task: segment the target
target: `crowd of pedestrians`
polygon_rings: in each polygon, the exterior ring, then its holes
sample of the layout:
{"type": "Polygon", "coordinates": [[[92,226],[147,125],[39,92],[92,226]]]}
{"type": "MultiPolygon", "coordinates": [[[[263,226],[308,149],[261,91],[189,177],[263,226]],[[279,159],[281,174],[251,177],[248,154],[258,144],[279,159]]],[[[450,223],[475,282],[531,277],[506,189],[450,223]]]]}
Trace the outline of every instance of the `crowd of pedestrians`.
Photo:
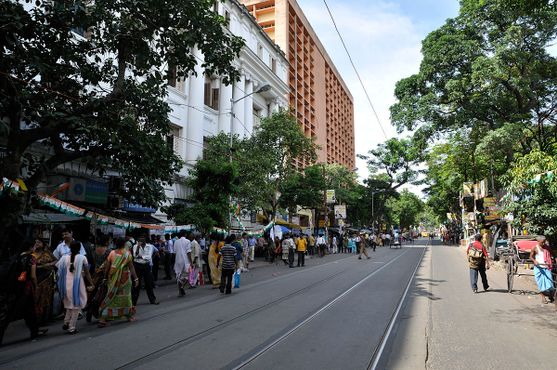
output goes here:
{"type": "Polygon", "coordinates": [[[369,259],[366,248],[390,243],[386,233],[378,236],[355,233],[342,237],[337,234],[299,235],[288,233],[271,241],[269,236],[254,237],[244,233],[237,235],[212,234],[206,237],[200,234],[182,230],[175,234],[155,235],[127,233],[124,239],[100,234],[83,243],[75,239],[71,229],[63,229],[61,242],[54,248],[49,247],[46,240],[39,238],[32,241],[24,241],[20,252],[2,267],[2,272],[5,276],[0,283],[0,345],[8,324],[12,321],[23,318],[30,331],[30,337],[34,339],[47,333],[42,327],[56,319],[63,319],[63,329],[69,334],[79,334],[78,319],[84,317],[89,324],[95,317],[98,328],[108,327],[115,320],[135,321],[136,308],[143,289],[146,293],[149,303],[155,305],[160,304],[155,293],[159,279],[159,272],[164,271],[163,280],[175,280],[178,298],[186,296],[186,291],[206,284],[224,294],[231,294],[233,286],[239,287],[241,273],[248,271],[256,253],[265,257],[266,261],[273,263],[281,260],[290,268],[305,266],[306,258],[324,258],[327,254],[350,253],[369,259]]]}

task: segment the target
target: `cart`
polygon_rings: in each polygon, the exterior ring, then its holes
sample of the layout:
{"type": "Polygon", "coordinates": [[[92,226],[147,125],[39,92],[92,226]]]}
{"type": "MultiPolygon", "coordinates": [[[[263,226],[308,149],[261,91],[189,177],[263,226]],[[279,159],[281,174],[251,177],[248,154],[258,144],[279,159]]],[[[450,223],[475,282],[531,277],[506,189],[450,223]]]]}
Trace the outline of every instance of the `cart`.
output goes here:
{"type": "MultiPolygon", "coordinates": [[[[530,258],[530,253],[537,243],[535,236],[516,236],[509,240],[508,246],[500,249],[500,258],[506,261],[507,289],[509,293],[513,293],[514,280],[515,276],[534,276],[533,272],[520,273],[519,267],[524,267],[529,271],[530,266],[532,266],[533,262],[530,258]]],[[[552,272],[554,284],[555,286],[556,276],[555,271],[552,272]]]]}

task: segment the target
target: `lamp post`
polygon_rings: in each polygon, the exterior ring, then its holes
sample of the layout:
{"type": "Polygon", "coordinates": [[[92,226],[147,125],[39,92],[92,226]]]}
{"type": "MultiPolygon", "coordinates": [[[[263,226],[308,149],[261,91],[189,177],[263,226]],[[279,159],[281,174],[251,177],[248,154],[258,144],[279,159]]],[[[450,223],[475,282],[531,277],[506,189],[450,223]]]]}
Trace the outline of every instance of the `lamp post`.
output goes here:
{"type": "MultiPolygon", "coordinates": [[[[254,94],[268,91],[273,87],[267,82],[261,84],[259,88],[251,93],[245,95],[236,99],[235,100],[233,96],[230,100],[231,105],[230,108],[230,121],[229,144],[229,158],[231,164],[232,162],[233,132],[233,122],[235,117],[234,110],[234,105],[240,101],[254,94]]],[[[229,229],[231,228],[232,220],[232,214],[229,208],[229,229]]],[[[232,195],[230,195],[229,200],[229,205],[233,204],[232,203],[232,195]]]]}

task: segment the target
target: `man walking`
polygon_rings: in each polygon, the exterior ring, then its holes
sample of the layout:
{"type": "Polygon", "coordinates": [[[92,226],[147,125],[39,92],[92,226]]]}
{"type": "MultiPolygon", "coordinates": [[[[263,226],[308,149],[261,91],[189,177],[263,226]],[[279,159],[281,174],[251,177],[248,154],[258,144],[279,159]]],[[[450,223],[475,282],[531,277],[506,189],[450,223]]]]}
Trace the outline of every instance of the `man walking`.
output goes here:
{"type": "Polygon", "coordinates": [[[235,240],[235,235],[231,233],[225,240],[225,245],[221,249],[217,258],[216,266],[218,270],[218,268],[222,259],[222,267],[220,289],[220,293],[231,294],[232,288],[232,283],[233,275],[237,268],[237,257],[236,259],[237,252],[236,248],[230,244],[235,240]]]}
{"type": "Polygon", "coordinates": [[[175,258],[174,269],[176,276],[177,283],[179,291],[179,297],[183,297],[186,293],[184,287],[188,283],[189,279],[189,269],[192,262],[191,243],[186,237],[186,231],[181,229],[178,235],[180,237],[174,242],[175,258]]]}
{"type": "Polygon", "coordinates": [[[133,306],[136,306],[140,294],[141,282],[143,281],[148,297],[150,304],[158,305],[159,303],[156,298],[153,289],[153,278],[151,270],[152,257],[154,252],[154,248],[151,244],[147,244],[145,237],[140,237],[137,243],[132,247],[133,263],[136,274],[139,280],[139,284],[132,286],[132,300],[133,306]]]}
{"type": "Polygon", "coordinates": [[[485,247],[481,242],[482,236],[476,233],[474,242],[469,244],[467,251],[467,253],[470,271],[470,279],[471,287],[474,293],[477,293],[478,289],[477,284],[478,277],[478,273],[480,274],[482,281],[484,291],[488,290],[489,286],[486,273],[486,269],[489,269],[488,253],[485,247]]]}
{"type": "Polygon", "coordinates": [[[356,238],[356,244],[359,250],[359,254],[358,259],[362,259],[362,255],[363,253],[366,257],[366,259],[370,259],[370,258],[367,253],[366,248],[366,244],[365,239],[363,235],[358,235],[356,238]]]}

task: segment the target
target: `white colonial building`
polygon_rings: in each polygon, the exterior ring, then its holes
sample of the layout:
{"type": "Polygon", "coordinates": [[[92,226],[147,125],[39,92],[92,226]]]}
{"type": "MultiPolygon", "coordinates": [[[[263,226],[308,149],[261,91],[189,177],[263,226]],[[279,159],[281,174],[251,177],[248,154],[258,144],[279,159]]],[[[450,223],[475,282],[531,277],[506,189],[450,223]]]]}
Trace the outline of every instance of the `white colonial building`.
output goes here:
{"type": "MultiPolygon", "coordinates": [[[[268,37],[245,7],[235,0],[228,0],[224,2],[215,1],[215,10],[229,21],[228,27],[231,33],[244,39],[246,44],[235,63],[241,74],[240,80],[230,85],[225,85],[218,76],[206,76],[201,67],[203,56],[198,50],[195,55],[200,62],[196,68],[197,76],[192,76],[183,81],[177,80],[169,81],[169,95],[167,100],[173,110],[170,115],[172,126],[172,140],[176,153],[182,157],[185,163],[180,175],[185,178],[189,170],[202,156],[206,138],[222,132],[229,134],[231,129],[233,134],[243,137],[250,136],[260,120],[282,107],[286,108],[288,104],[286,97],[289,91],[287,80],[288,62],[282,50],[268,37]],[[240,99],[233,107],[234,117],[231,121],[231,102],[240,99]],[[258,93],[258,89],[268,84],[271,89],[258,93]]],[[[167,195],[172,202],[180,202],[186,200],[190,191],[179,178],[173,187],[166,189],[167,195]]],[[[164,216],[158,213],[157,217],[164,216]]]]}

